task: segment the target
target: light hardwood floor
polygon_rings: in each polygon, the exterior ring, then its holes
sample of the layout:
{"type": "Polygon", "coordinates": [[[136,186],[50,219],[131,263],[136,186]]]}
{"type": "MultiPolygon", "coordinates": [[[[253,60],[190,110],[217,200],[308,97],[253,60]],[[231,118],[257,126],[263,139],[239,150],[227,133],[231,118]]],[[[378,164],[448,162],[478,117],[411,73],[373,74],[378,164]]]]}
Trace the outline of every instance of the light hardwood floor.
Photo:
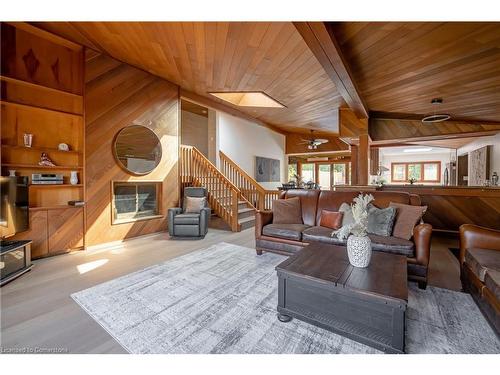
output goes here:
{"type": "MultiPolygon", "coordinates": [[[[219,229],[211,229],[205,239],[197,241],[184,240],[170,241],[166,232],[142,237],[104,248],[78,252],[40,260],[34,262],[35,266],[32,271],[1,288],[1,328],[0,345],[3,349],[18,348],[61,348],[72,353],[125,353],[125,351],[110,335],[71,299],[70,294],[164,261],[221,242],[226,242],[252,248],[255,244],[253,228],[237,233],[233,233],[219,229]]],[[[458,262],[446,248],[459,246],[456,240],[443,237],[434,237],[431,251],[430,284],[437,286],[458,290],[460,286],[458,275],[458,262]]]]}

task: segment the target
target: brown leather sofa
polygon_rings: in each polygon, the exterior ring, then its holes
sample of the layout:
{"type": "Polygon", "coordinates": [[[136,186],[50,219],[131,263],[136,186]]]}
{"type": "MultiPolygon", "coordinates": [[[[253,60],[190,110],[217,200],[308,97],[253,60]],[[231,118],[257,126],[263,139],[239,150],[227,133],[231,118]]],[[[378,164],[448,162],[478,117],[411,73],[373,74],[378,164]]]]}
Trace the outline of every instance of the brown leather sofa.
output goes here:
{"type": "MultiPolygon", "coordinates": [[[[273,218],[273,211],[257,211],[256,216],[255,234],[256,238],[256,252],[260,255],[264,251],[272,252],[287,255],[291,255],[304,247],[311,242],[315,241],[333,244],[345,244],[345,242],[331,236],[332,229],[319,226],[322,209],[337,211],[343,202],[352,203],[353,199],[361,193],[370,193],[375,197],[373,204],[380,208],[388,207],[390,202],[415,205],[421,205],[420,197],[406,192],[352,191],[340,191],[300,190],[282,191],[280,198],[287,198],[300,197],[303,224],[272,224],[273,218]]],[[[419,224],[414,228],[412,240],[399,239],[401,238],[370,235],[373,250],[399,254],[407,256],[408,266],[408,279],[418,282],[420,288],[426,289],[432,229],[430,224],[419,224]]]]}
{"type": "Polygon", "coordinates": [[[460,253],[459,258],[461,266],[461,280],[464,291],[470,293],[481,310],[497,333],[500,334],[500,231],[481,227],[470,224],[465,224],[460,227],[460,253]]]}

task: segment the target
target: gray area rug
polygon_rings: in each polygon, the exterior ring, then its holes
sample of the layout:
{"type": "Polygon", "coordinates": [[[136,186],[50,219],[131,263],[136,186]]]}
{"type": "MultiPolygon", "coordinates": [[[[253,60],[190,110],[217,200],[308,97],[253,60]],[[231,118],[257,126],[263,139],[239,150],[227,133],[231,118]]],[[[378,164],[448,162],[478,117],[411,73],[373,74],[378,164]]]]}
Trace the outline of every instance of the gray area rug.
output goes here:
{"type": "MultiPolygon", "coordinates": [[[[276,317],[277,293],[277,278],[274,268],[286,258],[270,252],[258,257],[252,249],[225,243],[221,243],[206,249],[194,252],[76,293],[71,296],[84,309],[130,353],[381,353],[375,349],[295,319],[288,323],[280,323],[276,317]]],[[[500,353],[500,343],[469,295],[429,286],[424,292],[411,284],[407,314],[406,353],[500,353]]]]}

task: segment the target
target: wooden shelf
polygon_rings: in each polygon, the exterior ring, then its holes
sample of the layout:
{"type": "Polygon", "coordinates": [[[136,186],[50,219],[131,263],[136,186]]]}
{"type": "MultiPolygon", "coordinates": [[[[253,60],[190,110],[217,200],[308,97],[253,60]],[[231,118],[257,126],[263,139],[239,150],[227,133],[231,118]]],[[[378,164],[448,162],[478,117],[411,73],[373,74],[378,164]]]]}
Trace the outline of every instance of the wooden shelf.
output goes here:
{"type": "Polygon", "coordinates": [[[0,79],[6,82],[16,83],[16,84],[24,86],[30,88],[34,88],[46,91],[55,92],[65,95],[79,98],[83,98],[83,95],[77,94],[67,91],[59,89],[53,88],[22,80],[2,75],[0,75],[0,79]]]}
{"type": "Polygon", "coordinates": [[[30,188],[34,187],[39,188],[79,188],[83,187],[83,184],[78,184],[74,185],[70,184],[30,184],[29,186],[30,188]]]}
{"type": "Polygon", "coordinates": [[[42,166],[35,164],[24,164],[6,163],[2,163],[2,166],[7,167],[17,168],[24,169],[42,169],[63,170],[81,170],[84,168],[80,166],[42,166]]]}
{"type": "Polygon", "coordinates": [[[0,99],[0,104],[3,105],[10,106],[18,108],[25,109],[29,111],[37,111],[55,113],[64,116],[81,119],[83,118],[83,114],[79,114],[75,113],[56,110],[32,105],[17,103],[1,100],[0,99]]]}
{"type": "Polygon", "coordinates": [[[7,149],[17,150],[30,151],[45,152],[49,152],[51,153],[56,152],[64,154],[75,155],[82,155],[82,152],[78,151],[71,150],[69,151],[63,151],[56,148],[42,147],[33,147],[17,146],[2,144],[1,147],[7,149]]]}
{"type": "Polygon", "coordinates": [[[47,206],[29,207],[30,212],[31,211],[38,211],[47,210],[66,209],[70,208],[77,209],[81,209],[85,206],[81,206],[63,205],[57,205],[53,206],[47,206]]]}

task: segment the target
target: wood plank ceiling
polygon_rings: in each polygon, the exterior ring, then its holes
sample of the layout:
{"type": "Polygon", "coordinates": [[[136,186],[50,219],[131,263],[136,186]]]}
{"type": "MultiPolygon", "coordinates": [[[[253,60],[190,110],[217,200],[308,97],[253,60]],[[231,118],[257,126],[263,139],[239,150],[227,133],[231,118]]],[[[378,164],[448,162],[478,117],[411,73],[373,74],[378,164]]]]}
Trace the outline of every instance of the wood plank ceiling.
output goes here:
{"type": "Polygon", "coordinates": [[[177,84],[183,88],[214,100],[219,100],[207,93],[215,91],[262,91],[286,106],[286,108],[257,108],[233,107],[253,117],[286,131],[308,133],[311,128],[321,133],[338,134],[338,109],[347,105],[292,23],[266,22],[253,23],[239,22],[181,22],[37,22],[36,26],[106,53],[119,60],[140,68],[177,84]]]}
{"type": "Polygon", "coordinates": [[[445,22],[349,22],[328,24],[339,43],[363,98],[371,111],[426,115],[434,110],[429,103],[434,96],[445,99],[439,111],[448,113],[456,120],[500,121],[500,23],[445,22]]]}

